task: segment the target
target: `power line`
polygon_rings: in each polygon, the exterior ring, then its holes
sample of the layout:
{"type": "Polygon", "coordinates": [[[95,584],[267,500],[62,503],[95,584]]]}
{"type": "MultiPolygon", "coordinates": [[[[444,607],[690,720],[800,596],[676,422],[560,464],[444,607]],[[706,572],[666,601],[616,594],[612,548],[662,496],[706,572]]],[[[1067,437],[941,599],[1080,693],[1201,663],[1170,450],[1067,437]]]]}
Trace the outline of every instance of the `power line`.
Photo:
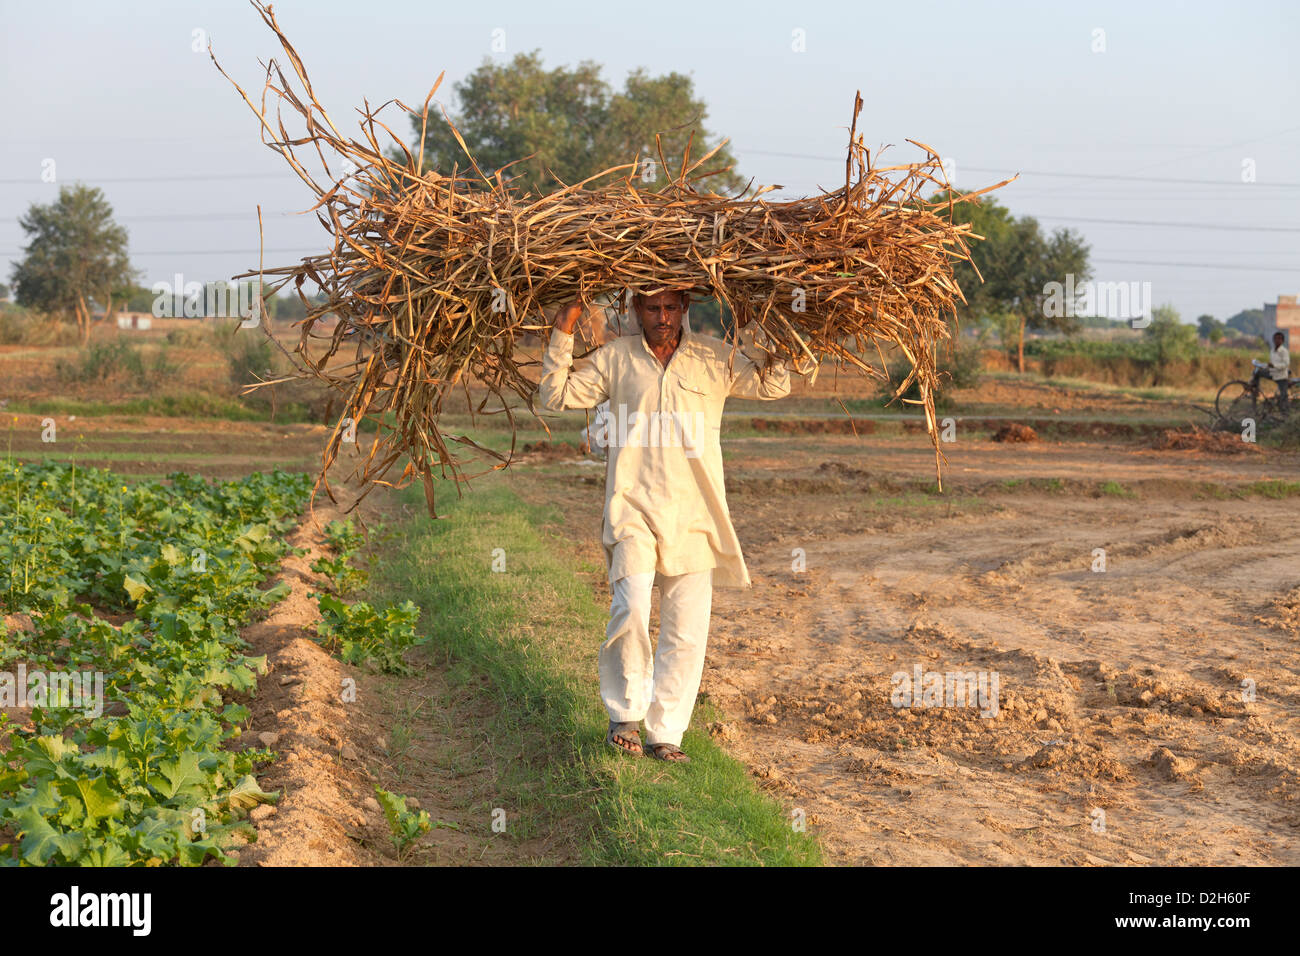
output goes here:
{"type": "MultiPolygon", "coordinates": [[[[1063,196],[1050,192],[1019,192],[1013,197],[1017,200],[1029,200],[1058,203],[1105,202],[1143,203],[1172,201],[1186,203],[1189,197],[1181,195],[1154,195],[1133,193],[1091,194],[1080,193],[1069,196],[1063,196]]],[[[1266,202],[1275,204],[1294,203],[1300,200],[1300,196],[1287,197],[1273,196],[1209,196],[1199,195],[1194,198],[1196,203],[1212,202],[1217,201],[1236,203],[1251,202],[1266,202]]]]}
{"type": "Polygon", "coordinates": [[[1300,227],[1262,226],[1237,226],[1233,225],[1135,220],[1039,215],[1030,218],[1034,218],[1057,221],[1079,222],[1171,228],[1216,230],[1228,231],[1300,232],[1300,227]]]}
{"type": "MultiPolygon", "coordinates": [[[[1222,255],[1250,255],[1254,256],[1273,255],[1292,255],[1300,257],[1300,250],[1282,249],[1277,248],[1265,249],[1228,249],[1216,248],[1210,249],[1203,246],[1192,248],[1173,247],[1162,245],[1160,251],[1166,253],[1180,254],[1184,253],[1222,255]]],[[[1149,245],[1135,248],[1125,247],[1115,247],[1107,245],[1105,251],[1113,254],[1148,253],[1152,251],[1149,245]]]]}
{"type": "MultiPolygon", "coordinates": [[[[281,171],[274,173],[238,173],[165,176],[89,177],[72,177],[76,180],[97,183],[142,183],[208,181],[266,179],[286,177],[291,174],[281,171]]],[[[36,176],[23,178],[0,179],[0,185],[46,185],[36,181],[36,176]]]]}
{"type": "MultiPolygon", "coordinates": [[[[176,250],[172,249],[157,251],[130,251],[131,256],[179,255],[257,255],[259,250],[246,248],[227,250],[176,250]]],[[[319,247],[308,249],[269,249],[263,250],[267,254],[319,253],[323,250],[319,247]]],[[[19,252],[8,251],[0,252],[0,256],[18,256],[19,252]]]]}
{"type": "MultiPolygon", "coordinates": [[[[1300,232],[1300,227],[1264,226],[1243,226],[1220,224],[1134,220],[1046,215],[1037,215],[1030,218],[1072,222],[1084,222],[1105,224],[1230,231],[1300,232]]],[[[253,214],[235,214],[213,213],[209,214],[190,214],[120,217],[125,220],[182,221],[200,219],[243,219],[253,214]]],[[[275,217],[293,217],[304,213],[274,213],[275,217]]],[[[17,218],[8,218],[0,221],[14,222],[17,218]]]]}
{"type": "Polygon", "coordinates": [[[1218,269],[1232,271],[1300,272],[1300,267],[1294,266],[1251,266],[1227,264],[1220,264],[1118,259],[1098,258],[1089,261],[1099,263],[1133,265],[1162,266],[1186,268],[1218,269]]]}
{"type": "MultiPolygon", "coordinates": [[[[1229,187],[1248,186],[1254,188],[1300,188],[1300,182],[1259,182],[1243,183],[1232,180],[1214,180],[1165,177],[1147,177],[1117,174],[1082,174],[1036,170],[958,165],[961,170],[999,175],[1016,174],[1022,175],[1085,180],[1120,181],[1149,184],[1198,185],[1229,187]]],[[[155,175],[112,177],[77,177],[88,182],[103,183],[138,183],[252,180],[290,177],[291,173],[281,171],[272,173],[224,173],[159,176],[155,175]]],[[[813,160],[827,162],[843,162],[843,157],[765,150],[749,149],[741,150],[742,154],[813,160]]],[[[0,179],[0,185],[38,185],[35,177],[0,179]]]]}
{"type": "MultiPolygon", "coordinates": [[[[1271,188],[1300,188],[1300,183],[1238,183],[1231,180],[1204,180],[1158,177],[1144,177],[1114,174],[1077,174],[1021,169],[980,167],[957,164],[960,170],[1001,175],[1012,174],[1091,180],[1124,181],[1143,183],[1177,184],[1182,185],[1247,186],[1263,186],[1271,188]]],[[[844,157],[832,157],[820,155],[749,149],[740,151],[742,155],[748,154],[843,163],[844,157]]]]}
{"type": "MultiPolygon", "coordinates": [[[[1185,162],[1196,157],[1225,151],[1247,145],[1251,143],[1279,138],[1300,131],[1300,127],[1293,127],[1288,129],[1265,136],[1254,137],[1220,146],[1206,148],[1190,154],[1159,160],[1139,167],[1139,171],[1166,165],[1176,162],[1185,162]]],[[[1076,187],[1067,184],[1061,191],[1066,191],[1076,187]]]]}
{"type": "MultiPolygon", "coordinates": [[[[1027,170],[1023,170],[1020,174],[1057,178],[1066,178],[1090,180],[1121,181],[1150,184],[1189,185],[1206,185],[1235,188],[1246,187],[1287,188],[1300,188],[1300,183],[1274,183],[1248,182],[1229,180],[1205,180],[1174,178],[1146,177],[1105,174],[1074,174],[1027,170]]],[[[973,171],[1000,174],[1014,171],[965,166],[957,168],[973,171]]]]}
{"type": "MultiPolygon", "coordinates": [[[[1287,265],[1267,266],[1253,266],[1230,264],[1119,259],[1111,258],[1094,258],[1091,262],[1109,264],[1156,266],[1225,270],[1229,271],[1300,272],[1300,267],[1287,265]]],[[[240,249],[238,250],[176,250],[131,252],[133,256],[174,255],[257,255],[254,250],[240,249]]],[[[319,252],[319,249],[295,248],[297,249],[277,248],[264,250],[268,254],[293,254],[319,252]]],[[[5,252],[0,254],[6,256],[19,254],[14,252],[5,252]]]]}
{"type": "MultiPolygon", "coordinates": [[[[236,220],[251,219],[255,221],[258,213],[254,210],[246,213],[226,213],[222,212],[206,213],[152,214],[113,216],[113,220],[132,221],[147,221],[236,220]]],[[[288,217],[305,214],[289,211],[263,213],[264,217],[271,218],[288,217]]],[[[21,217],[2,217],[0,222],[18,222],[21,217]]]]}

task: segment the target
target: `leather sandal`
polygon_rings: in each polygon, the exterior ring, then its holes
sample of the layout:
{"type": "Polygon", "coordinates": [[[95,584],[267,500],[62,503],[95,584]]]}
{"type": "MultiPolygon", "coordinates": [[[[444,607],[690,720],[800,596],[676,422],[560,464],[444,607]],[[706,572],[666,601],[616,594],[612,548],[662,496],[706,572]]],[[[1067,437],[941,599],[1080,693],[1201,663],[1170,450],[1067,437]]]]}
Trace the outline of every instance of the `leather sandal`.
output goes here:
{"type": "Polygon", "coordinates": [[[646,753],[656,759],[669,762],[686,763],[690,762],[690,758],[677,746],[667,743],[647,744],[646,753]]]}
{"type": "Polygon", "coordinates": [[[606,741],[616,749],[633,756],[639,756],[643,754],[644,750],[641,744],[638,724],[636,722],[618,723],[610,721],[606,741]]]}

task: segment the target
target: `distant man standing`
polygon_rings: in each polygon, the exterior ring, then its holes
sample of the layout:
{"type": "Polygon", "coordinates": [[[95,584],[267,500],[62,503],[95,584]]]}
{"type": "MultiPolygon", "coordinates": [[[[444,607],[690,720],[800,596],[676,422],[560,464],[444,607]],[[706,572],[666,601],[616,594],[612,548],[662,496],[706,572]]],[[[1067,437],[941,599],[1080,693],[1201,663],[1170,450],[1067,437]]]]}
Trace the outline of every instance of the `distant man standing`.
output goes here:
{"type": "Polygon", "coordinates": [[[762,377],[754,360],[718,339],[681,328],[690,300],[687,292],[662,291],[650,296],[632,296],[642,334],[618,336],[573,366],[573,329],[583,310],[577,303],[559,311],[545,355],[538,396],[547,409],[588,409],[609,401],[606,495],[602,534],[612,596],[609,625],[599,655],[600,692],[609,715],[608,743],[627,754],[643,754],[638,723],[645,721],[648,754],[662,760],[690,761],[679,747],[692,713],[703,670],[713,587],[749,587],[750,581],[725,500],[720,443],[721,417],[727,396],[774,400],[789,394],[789,369],[773,364],[762,377]],[[652,661],[649,628],[652,587],[661,588],[660,628],[657,652],[652,661]]]}
{"type": "Polygon", "coordinates": [[[1278,388],[1279,408],[1284,415],[1288,413],[1290,372],[1289,367],[1289,352],[1285,344],[1285,336],[1283,332],[1277,330],[1273,336],[1273,348],[1270,354],[1267,370],[1269,375],[1275,382],[1278,388]]]}
{"type": "Polygon", "coordinates": [[[1266,374],[1278,384],[1278,407],[1285,416],[1289,410],[1288,405],[1290,398],[1287,393],[1291,384],[1291,352],[1287,352],[1287,338],[1282,332],[1273,332],[1273,351],[1269,351],[1269,365],[1256,364],[1255,373],[1255,385],[1260,384],[1260,378],[1266,374]]]}

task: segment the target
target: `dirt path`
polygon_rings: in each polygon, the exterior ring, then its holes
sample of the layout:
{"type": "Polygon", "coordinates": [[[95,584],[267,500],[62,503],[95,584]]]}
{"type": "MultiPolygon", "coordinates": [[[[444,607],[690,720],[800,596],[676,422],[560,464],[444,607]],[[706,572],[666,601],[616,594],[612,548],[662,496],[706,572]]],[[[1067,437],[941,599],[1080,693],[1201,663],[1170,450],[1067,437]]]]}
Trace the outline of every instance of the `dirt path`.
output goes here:
{"type": "MultiPolygon", "coordinates": [[[[490,826],[496,775],[483,742],[494,713],[476,687],[450,681],[446,667],[415,651],[410,658],[422,664],[413,678],[384,675],[343,664],[309,637],[320,616],[311,593],[322,585],[310,565],[323,554],[319,527],[307,517],[289,541],[307,553],[286,558],[281,576],[293,590],[266,618],[243,631],[255,654],[267,654],[268,672],[247,704],[254,715],[245,737],[250,747],[272,747],[280,758],[257,774],[263,789],[280,791],[278,804],[258,807],[251,814],[259,840],[240,851],[241,864],[269,866],[465,865],[564,862],[565,850],[542,839],[518,841],[494,834],[490,826]],[[390,841],[390,831],[374,792],[374,784],[408,797],[408,809],[427,811],[433,821],[450,825],[435,827],[400,861],[390,841]]],[[[341,515],[329,502],[318,502],[314,516],[320,527],[341,515]]],[[[381,495],[376,497],[367,518],[377,519],[381,495]]],[[[363,593],[348,600],[370,599],[363,593]]]]}

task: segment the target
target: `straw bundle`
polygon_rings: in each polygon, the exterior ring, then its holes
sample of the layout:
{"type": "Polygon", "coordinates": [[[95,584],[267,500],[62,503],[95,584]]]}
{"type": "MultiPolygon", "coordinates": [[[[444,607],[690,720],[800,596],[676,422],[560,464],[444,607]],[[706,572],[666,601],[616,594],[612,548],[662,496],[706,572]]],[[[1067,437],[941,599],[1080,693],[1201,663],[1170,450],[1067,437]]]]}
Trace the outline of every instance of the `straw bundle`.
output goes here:
{"type": "MultiPolygon", "coordinates": [[[[524,332],[546,333],[546,310],[631,288],[681,288],[716,297],[730,308],[741,327],[757,322],[763,349],[780,360],[828,359],[878,377],[884,373],[862,357],[888,343],[900,349],[913,366],[898,395],[915,380],[938,456],[933,404],[937,349],[949,334],[947,320],[962,295],[952,276],[952,262],[968,256],[969,227],[951,223],[951,205],[922,199],[924,186],[947,187],[939,156],[923,143],[925,162],[877,167],[855,130],[862,99],[856,96],[843,187],[817,196],[780,203],[762,199],[771,186],[739,200],[700,189],[712,152],[692,162],[689,144],[672,182],[660,192],[640,191],[634,181],[641,158],[540,197],[512,190],[506,169],[486,176],[466,150],[466,171],[424,170],[424,135],[414,154],[368,107],[360,111],[362,140],[344,137],[316,99],[305,68],[268,7],[253,3],[282,46],[302,89],[298,91],[272,59],[259,108],[230,80],[261,121],[263,142],[280,153],[319,199],[313,208],[332,239],[329,250],[293,265],[247,274],[277,277],[269,288],[312,281],[326,294],[324,304],[310,306],[296,351],[301,374],[315,376],[342,394],[345,408],[323,454],[322,483],[339,454],[348,421],[373,423],[375,434],[354,475],[370,490],[406,459],[400,482],[421,476],[433,511],[432,476],[469,478],[449,442],[479,450],[501,469],[512,459],[474,440],[438,428],[444,403],[459,385],[468,396],[471,379],[487,391],[476,411],[505,413],[514,432],[519,407],[533,413],[536,385],[517,349],[524,332]],[[329,178],[320,185],[295,152],[304,145],[315,152],[329,178]],[[279,113],[285,108],[304,122],[305,133],[291,137],[279,113]],[[322,317],[338,317],[323,349],[313,331],[322,317]],[[386,156],[380,140],[392,140],[401,159],[386,156]],[[268,94],[279,106],[274,117],[266,109],[268,94]]],[[[442,79],[440,75],[420,111],[396,104],[428,127],[430,102],[442,79]]]]}

